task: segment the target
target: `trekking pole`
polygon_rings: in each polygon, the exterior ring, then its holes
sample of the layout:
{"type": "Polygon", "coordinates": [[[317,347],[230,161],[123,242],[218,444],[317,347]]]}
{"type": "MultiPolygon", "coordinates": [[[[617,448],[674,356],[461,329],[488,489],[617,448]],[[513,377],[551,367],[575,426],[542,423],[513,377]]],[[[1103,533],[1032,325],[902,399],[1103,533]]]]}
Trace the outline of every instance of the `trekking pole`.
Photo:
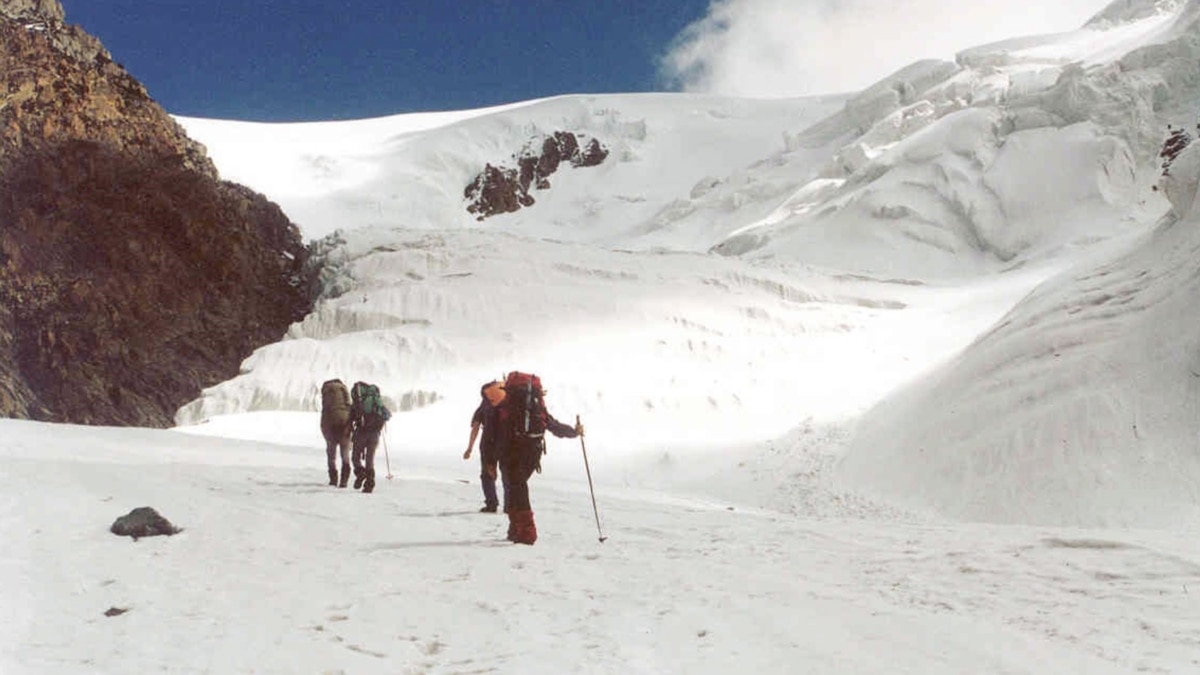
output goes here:
{"type": "MultiPolygon", "coordinates": [[[[591,494],[591,498],[597,526],[599,540],[602,544],[606,539],[602,532],[596,504],[592,479],[586,453],[586,447],[583,435],[580,435],[580,439],[584,462],[589,484],[589,490],[591,494]]],[[[580,424],[580,418],[578,414],[575,419],[578,427],[580,424]]]]}
{"type": "Polygon", "coordinates": [[[386,478],[391,481],[393,477],[390,467],[390,458],[388,452],[386,437],[386,425],[383,431],[383,440],[385,455],[385,462],[387,467],[387,471],[386,478]]]}

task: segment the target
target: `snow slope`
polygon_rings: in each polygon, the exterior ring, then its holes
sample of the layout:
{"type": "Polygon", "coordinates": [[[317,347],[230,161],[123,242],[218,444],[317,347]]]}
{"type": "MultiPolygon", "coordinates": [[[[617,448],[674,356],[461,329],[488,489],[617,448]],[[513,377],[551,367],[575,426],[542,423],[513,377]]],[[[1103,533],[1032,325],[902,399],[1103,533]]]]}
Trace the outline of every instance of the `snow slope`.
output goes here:
{"type": "Polygon", "coordinates": [[[0,556],[6,610],[0,614],[0,670],[8,675],[153,672],[192,673],[632,673],[817,672],[891,673],[1188,672],[1200,666],[1196,598],[1198,554],[1192,542],[1164,534],[806,519],[708,501],[601,488],[598,498],[606,542],[599,544],[586,486],[561,482],[562,469],[548,469],[533,488],[541,537],[534,548],[503,543],[503,517],[476,513],[478,487],[393,454],[397,476],[369,496],[324,486],[310,448],[203,438],[169,431],[89,428],[0,420],[4,441],[0,446],[0,529],[6,544],[0,556]],[[134,542],[106,531],[116,517],[148,504],[184,531],[134,542]]]}
{"type": "Polygon", "coordinates": [[[565,96],[475,111],[405,115],[354,122],[275,124],[178,118],[190,135],[205,144],[224,177],[254,187],[278,202],[309,238],[320,238],[336,230],[376,226],[445,230],[480,226],[467,211],[463,191],[487,163],[515,167],[514,157],[527,146],[558,130],[597,137],[611,153],[599,167],[560,170],[551,177],[551,189],[535,192],[536,207],[492,218],[484,226],[524,235],[599,243],[619,242],[642,221],[651,220],[672,201],[784,148],[786,131],[809,124],[837,107],[840,97],[763,101],[680,94],[565,96]]]}
{"type": "MultiPolygon", "coordinates": [[[[819,468],[840,487],[955,517],[1013,522],[1166,525],[1192,522],[1196,513],[1189,440],[1198,432],[1186,415],[1187,383],[1173,376],[1164,384],[1145,375],[1149,351],[1164,374],[1186,357],[1191,338],[1179,338],[1167,352],[1112,306],[1113,298],[1142,297],[1116,307],[1174,316],[1190,296],[1179,280],[1190,245],[1181,233],[1150,235],[1167,209],[1157,152],[1169,124],[1189,124],[1197,97],[1196,3],[1116,3],[1077,32],[1008,41],[964,51],[955,62],[916,62],[863,92],[845,98],[751,101],[684,95],[570,96],[482,111],[314,125],[257,125],[182,119],[210,149],[221,170],[269,193],[313,236],[341,228],[318,244],[326,285],[314,314],[245,362],[242,373],[180,410],[178,423],[220,434],[222,417],[277,411],[313,415],[317,385],[329,376],[377,381],[401,415],[406,443],[431,456],[447,453],[482,381],[514,368],[538,370],[551,386],[551,411],[565,419],[581,414],[604,450],[644,468],[647,457],[693,455],[725,447],[751,448],[743,459],[768,486],[760,501],[785,510],[812,506],[772,475],[819,468]],[[530,208],[479,222],[467,214],[461,190],[485,163],[501,164],[542,135],[560,129],[602,139],[613,153],[600,167],[560,170],[530,208]],[[841,442],[820,451],[762,455],[761,445],[802,426],[850,443],[843,463],[841,442]],[[273,181],[289,174],[304,189],[288,190],[273,181]],[[859,415],[879,403],[852,441],[859,415]],[[1077,358],[1063,358],[1061,345],[1078,343],[1077,358]]],[[[313,444],[314,429],[289,423],[275,433],[313,444]]],[[[721,489],[722,480],[692,476],[705,490],[721,489]]]]}
{"type": "MultiPolygon", "coordinates": [[[[1200,215],[1188,200],[1182,213],[1169,215],[1155,231],[1139,238],[1134,245],[1046,282],[950,364],[889,399],[869,414],[843,468],[853,481],[904,501],[934,505],[942,513],[965,519],[1029,523],[1061,522],[1112,525],[1194,526],[1200,522],[1200,324],[1193,309],[1200,298],[1196,261],[1200,259],[1200,215]]],[[[1167,188],[1195,195],[1199,148],[1193,145],[1177,160],[1172,172],[1182,185],[1167,188]]]]}
{"type": "Polygon", "coordinates": [[[718,444],[776,437],[807,417],[828,421],[846,418],[985,328],[1040,276],[1015,274],[1001,286],[947,288],[792,270],[788,273],[721,258],[685,253],[637,254],[474,231],[429,232],[364,230],[349,233],[336,251],[347,259],[334,273],[346,292],[329,294],[281,341],[258,350],[243,366],[244,374],[209,390],[177,415],[182,425],[218,416],[260,410],[316,410],[318,383],[332,376],[377,382],[393,409],[405,413],[397,424],[416,446],[435,444],[461,426],[475,406],[479,383],[518,367],[545,374],[552,412],[564,420],[581,413],[612,452],[631,452],[666,444],[718,444]],[[929,321],[956,317],[934,336],[928,329],[929,321]]]}
{"type": "MultiPolygon", "coordinates": [[[[896,393],[864,418],[860,435],[851,447],[842,471],[848,482],[907,504],[920,503],[957,518],[1003,522],[1106,525],[1193,526],[1200,522],[1200,379],[1200,326],[1191,310],[1200,299],[1194,268],[1200,249],[1200,222],[1192,204],[1197,178],[1195,148],[1189,147],[1161,183],[1173,206],[1154,230],[1133,238],[1127,246],[1083,259],[1073,270],[1046,282],[959,356],[936,373],[896,393]]],[[[1128,72],[1128,81],[1154,82],[1176,76],[1184,58],[1193,70],[1190,85],[1171,94],[1196,100],[1196,4],[1190,2],[1175,22],[1154,18],[1165,41],[1128,53],[1149,70],[1128,72]]],[[[1091,79],[1108,76],[1108,65],[1091,79]]]]}

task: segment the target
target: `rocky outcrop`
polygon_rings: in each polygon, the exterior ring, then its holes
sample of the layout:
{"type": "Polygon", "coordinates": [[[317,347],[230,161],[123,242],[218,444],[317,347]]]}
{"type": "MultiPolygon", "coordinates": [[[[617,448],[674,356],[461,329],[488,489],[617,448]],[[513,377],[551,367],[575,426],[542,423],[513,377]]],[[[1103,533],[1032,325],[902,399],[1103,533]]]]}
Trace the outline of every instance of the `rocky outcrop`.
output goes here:
{"type": "Polygon", "coordinates": [[[134,509],[127,514],[116,519],[110,527],[110,532],[119,536],[129,536],[135,541],[142,537],[159,536],[172,536],[179,533],[183,530],[177,527],[151,507],[139,507],[134,509]]]}
{"type": "Polygon", "coordinates": [[[188,139],[180,127],[93,37],[62,22],[62,9],[55,0],[7,0],[0,7],[0,415],[72,423],[155,426],[171,425],[176,408],[199,395],[201,389],[236,375],[241,361],[256,347],[275,341],[312,306],[304,266],[308,255],[297,230],[276,205],[245,187],[222,181],[202,146],[188,139]]]}
{"type": "Polygon", "coordinates": [[[60,2],[56,0],[4,0],[0,5],[0,15],[4,15],[10,18],[27,22],[36,21],[53,21],[61,23],[65,20],[65,14],[60,2]]]}
{"type": "Polygon", "coordinates": [[[595,138],[583,140],[572,132],[559,131],[541,140],[540,147],[534,142],[515,157],[517,168],[496,167],[490,164],[463,191],[468,203],[467,210],[481,221],[495,214],[511,212],[533,205],[535,201],[530,193],[531,189],[543,190],[551,188],[549,178],[565,162],[574,167],[587,167],[599,165],[608,157],[608,150],[595,138]]]}

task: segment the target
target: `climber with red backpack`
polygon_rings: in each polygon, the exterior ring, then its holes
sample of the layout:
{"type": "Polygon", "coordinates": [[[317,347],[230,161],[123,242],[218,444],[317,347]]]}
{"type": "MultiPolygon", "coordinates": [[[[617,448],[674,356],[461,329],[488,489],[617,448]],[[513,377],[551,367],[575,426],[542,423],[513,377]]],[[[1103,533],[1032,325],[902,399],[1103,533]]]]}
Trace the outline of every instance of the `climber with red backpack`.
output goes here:
{"type": "Polygon", "coordinates": [[[528,482],[534,472],[541,472],[541,458],[545,451],[544,435],[547,430],[559,438],[574,438],[585,435],[583,426],[578,420],[573,427],[555,420],[546,409],[541,381],[537,375],[513,371],[506,376],[498,401],[496,451],[502,465],[502,472],[508,483],[508,515],[509,519],[508,540],[532,546],[538,538],[528,491],[528,482]]]}
{"type": "Polygon", "coordinates": [[[354,489],[361,488],[363,493],[371,493],[375,485],[374,457],[383,427],[391,417],[391,413],[383,403],[378,386],[360,381],[355,383],[351,389],[351,400],[350,417],[352,428],[352,456],[355,478],[354,489]]]}

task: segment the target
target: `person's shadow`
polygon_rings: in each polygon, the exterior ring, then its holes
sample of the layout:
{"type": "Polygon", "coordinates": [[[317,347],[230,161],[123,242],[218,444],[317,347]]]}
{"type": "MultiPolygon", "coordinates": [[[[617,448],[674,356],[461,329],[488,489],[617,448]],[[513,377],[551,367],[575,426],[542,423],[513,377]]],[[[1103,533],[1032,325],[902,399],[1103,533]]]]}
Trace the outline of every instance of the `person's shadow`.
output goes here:
{"type": "Polygon", "coordinates": [[[496,539],[479,539],[475,540],[445,541],[404,542],[382,543],[367,547],[361,550],[368,553],[386,551],[426,548],[461,547],[498,547],[502,546],[509,547],[513,545],[510,541],[496,539]]]}
{"type": "Polygon", "coordinates": [[[477,514],[478,510],[468,510],[466,511],[452,511],[430,512],[416,512],[408,513],[402,512],[395,514],[398,516],[412,518],[436,518],[445,517],[477,514]]]}

